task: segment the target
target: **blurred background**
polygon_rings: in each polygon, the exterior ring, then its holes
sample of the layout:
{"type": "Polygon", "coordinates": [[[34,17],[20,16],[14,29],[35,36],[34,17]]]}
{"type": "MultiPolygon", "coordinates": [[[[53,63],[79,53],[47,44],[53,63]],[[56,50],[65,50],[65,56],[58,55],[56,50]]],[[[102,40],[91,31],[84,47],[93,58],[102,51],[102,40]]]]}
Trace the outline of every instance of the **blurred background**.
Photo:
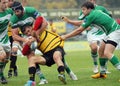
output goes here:
{"type": "MultiPolygon", "coordinates": [[[[60,16],[65,16],[69,17],[69,18],[74,20],[78,19],[79,13],[81,9],[81,5],[87,0],[16,0],[21,2],[24,4],[22,5],[28,6],[32,6],[39,10],[39,11],[48,21],[51,20],[53,21],[54,25],[57,29],[57,33],[61,35],[62,34],[64,34],[70,32],[74,29],[77,28],[72,25],[67,23],[66,23],[61,20],[60,16]]],[[[104,7],[109,10],[108,11],[112,14],[113,18],[117,19],[120,18],[120,0],[96,0],[98,5],[104,6],[104,7]]],[[[75,37],[68,39],[70,41],[86,40],[86,32],[83,32],[83,33],[75,37]]]]}

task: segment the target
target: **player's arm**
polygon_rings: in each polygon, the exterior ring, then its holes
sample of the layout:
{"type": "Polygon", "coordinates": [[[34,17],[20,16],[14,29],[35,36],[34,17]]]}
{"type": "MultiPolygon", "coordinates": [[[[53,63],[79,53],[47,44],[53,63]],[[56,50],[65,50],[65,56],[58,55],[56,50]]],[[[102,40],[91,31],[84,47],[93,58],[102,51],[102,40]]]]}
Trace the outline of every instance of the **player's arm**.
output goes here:
{"type": "Polygon", "coordinates": [[[19,28],[12,28],[11,30],[13,39],[16,41],[26,42],[24,41],[26,41],[25,38],[24,38],[20,36],[19,35],[19,28]]]}
{"type": "Polygon", "coordinates": [[[73,37],[81,33],[85,30],[81,25],[80,27],[79,27],[71,32],[65,35],[63,35],[60,37],[64,40],[68,39],[69,38],[73,37]]]}
{"type": "Polygon", "coordinates": [[[48,23],[44,17],[40,16],[38,17],[37,17],[34,23],[33,31],[32,32],[32,36],[34,36],[37,40],[38,42],[39,40],[39,36],[47,27],[48,23]]]}
{"type": "Polygon", "coordinates": [[[86,17],[83,21],[81,25],[76,29],[69,33],[65,35],[63,35],[60,37],[64,40],[67,39],[71,37],[73,37],[81,33],[90,26],[93,21],[94,19],[95,21],[95,19],[94,15],[90,15],[86,17]]]}
{"type": "MultiPolygon", "coordinates": [[[[47,28],[48,24],[48,23],[44,17],[39,17],[43,19],[42,20],[41,27],[38,28],[36,32],[38,36],[39,33],[40,34],[47,28]]],[[[35,22],[35,24],[36,24],[36,23],[35,22]]],[[[34,29],[35,29],[35,28],[34,27],[34,29]]]]}
{"type": "Polygon", "coordinates": [[[68,23],[72,24],[76,26],[80,26],[83,22],[82,20],[70,20],[68,17],[64,16],[62,17],[61,17],[63,21],[67,22],[68,23]]]}

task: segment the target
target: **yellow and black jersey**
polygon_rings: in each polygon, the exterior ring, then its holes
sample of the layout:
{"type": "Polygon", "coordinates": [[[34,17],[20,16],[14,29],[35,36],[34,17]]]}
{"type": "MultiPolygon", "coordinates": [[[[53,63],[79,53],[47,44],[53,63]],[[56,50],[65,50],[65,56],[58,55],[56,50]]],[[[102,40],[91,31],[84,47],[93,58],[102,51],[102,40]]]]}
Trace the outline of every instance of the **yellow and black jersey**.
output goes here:
{"type": "Polygon", "coordinates": [[[40,42],[38,44],[38,48],[43,54],[57,47],[58,46],[63,47],[64,46],[64,42],[60,37],[59,35],[50,31],[46,30],[44,31],[43,31],[39,38],[40,40],[40,42]]]}

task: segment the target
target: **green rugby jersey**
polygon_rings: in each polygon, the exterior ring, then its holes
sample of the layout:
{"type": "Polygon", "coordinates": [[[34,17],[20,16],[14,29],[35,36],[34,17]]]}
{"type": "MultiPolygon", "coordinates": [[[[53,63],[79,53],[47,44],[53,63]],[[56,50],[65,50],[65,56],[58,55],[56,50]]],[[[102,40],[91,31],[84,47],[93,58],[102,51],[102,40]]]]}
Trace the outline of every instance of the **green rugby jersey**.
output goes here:
{"type": "Polygon", "coordinates": [[[12,29],[16,28],[20,28],[21,32],[22,31],[24,26],[32,26],[32,25],[34,21],[34,19],[37,19],[35,18],[41,15],[35,8],[31,7],[25,7],[24,10],[24,12],[22,16],[20,17],[19,17],[14,14],[13,13],[13,17],[12,15],[10,22],[11,20],[11,25],[12,29]]]}
{"type": "MultiPolygon", "coordinates": [[[[98,10],[103,12],[109,15],[110,15],[110,14],[106,8],[102,6],[96,5],[95,6],[95,10],[98,10]]],[[[101,35],[105,33],[103,31],[99,29],[98,31],[91,33],[97,35],[101,35]]],[[[85,16],[82,12],[81,10],[80,13],[80,17],[79,15],[78,20],[82,20],[86,17],[85,16]]],[[[94,24],[93,27],[91,24],[91,29],[94,28],[94,24]]],[[[89,30],[86,31],[89,32],[89,30]]],[[[99,26],[98,28],[100,28],[99,26]]]]}
{"type": "Polygon", "coordinates": [[[5,44],[9,41],[8,32],[8,27],[10,19],[13,13],[14,12],[10,9],[6,9],[4,12],[0,12],[0,43],[5,44]]]}
{"type": "Polygon", "coordinates": [[[101,27],[102,31],[104,31],[106,34],[107,35],[114,31],[118,29],[120,29],[120,25],[118,24],[117,23],[115,20],[105,13],[101,12],[103,11],[95,10],[91,10],[90,14],[85,17],[84,22],[82,25],[85,29],[86,28],[92,24],[97,25],[95,26],[101,27]]]}

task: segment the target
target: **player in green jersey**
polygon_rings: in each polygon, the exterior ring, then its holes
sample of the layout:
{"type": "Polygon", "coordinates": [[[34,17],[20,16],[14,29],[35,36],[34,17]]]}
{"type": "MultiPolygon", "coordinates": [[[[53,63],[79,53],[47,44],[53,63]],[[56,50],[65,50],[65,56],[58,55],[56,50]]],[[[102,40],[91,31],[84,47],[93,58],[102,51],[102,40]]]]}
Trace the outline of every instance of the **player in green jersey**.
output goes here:
{"type": "Polygon", "coordinates": [[[85,30],[92,24],[99,26],[103,30],[106,35],[102,42],[101,43],[99,50],[99,54],[100,66],[100,73],[98,73],[94,75],[92,75],[92,78],[104,78],[108,77],[106,75],[106,66],[105,68],[106,59],[110,59],[109,60],[119,71],[120,69],[120,63],[118,59],[114,54],[115,53],[113,53],[117,45],[120,41],[120,38],[118,37],[120,34],[120,25],[112,18],[108,15],[101,11],[93,9],[95,8],[93,3],[89,2],[85,2],[82,6],[82,11],[85,16],[86,16],[84,20],[82,21],[81,22],[81,26],[80,26],[76,29],[70,33],[66,34],[67,35],[62,35],[61,38],[65,40],[65,39],[75,36],[79,34],[85,30]]]}
{"type": "Polygon", "coordinates": [[[7,6],[8,0],[0,0],[0,82],[3,84],[7,84],[7,81],[5,77],[4,76],[4,72],[3,74],[4,68],[5,67],[8,57],[9,59],[11,49],[10,44],[10,43],[7,31],[8,31],[8,27],[10,19],[10,18],[12,15],[12,10],[11,9],[7,9],[7,6]]]}
{"type": "MultiPolygon", "coordinates": [[[[30,25],[31,27],[33,23],[35,18],[39,16],[40,16],[40,14],[35,8],[31,7],[26,7],[24,9],[22,5],[20,5],[22,4],[16,1],[14,1],[13,5],[11,6],[13,7],[11,7],[14,12],[13,16],[11,18],[12,36],[14,40],[13,44],[12,49],[13,54],[16,54],[17,56],[17,52],[18,48],[20,50],[22,49],[21,44],[20,42],[24,42],[25,40],[26,39],[21,36],[19,34],[20,30],[22,33],[24,26],[30,25]]],[[[40,84],[45,84],[49,82],[45,79],[45,78],[43,74],[40,70],[39,65],[36,64],[36,75],[37,73],[40,79],[40,84]]]]}
{"type": "MultiPolygon", "coordinates": [[[[91,51],[91,57],[93,58],[93,62],[94,66],[93,71],[94,73],[98,73],[98,61],[97,63],[98,57],[98,52],[99,46],[101,42],[101,40],[105,37],[105,33],[101,30],[97,28],[101,28],[94,25],[91,25],[87,31],[87,38],[91,51]]],[[[109,15],[110,17],[111,15],[105,7],[101,6],[96,4],[96,0],[87,0],[93,3],[95,7],[96,10],[99,10],[109,15]]],[[[80,12],[80,16],[78,18],[79,20],[83,20],[85,17],[83,13],[82,12],[81,10],[80,12]]],[[[106,73],[111,73],[108,71],[106,71],[106,73]]]]}

